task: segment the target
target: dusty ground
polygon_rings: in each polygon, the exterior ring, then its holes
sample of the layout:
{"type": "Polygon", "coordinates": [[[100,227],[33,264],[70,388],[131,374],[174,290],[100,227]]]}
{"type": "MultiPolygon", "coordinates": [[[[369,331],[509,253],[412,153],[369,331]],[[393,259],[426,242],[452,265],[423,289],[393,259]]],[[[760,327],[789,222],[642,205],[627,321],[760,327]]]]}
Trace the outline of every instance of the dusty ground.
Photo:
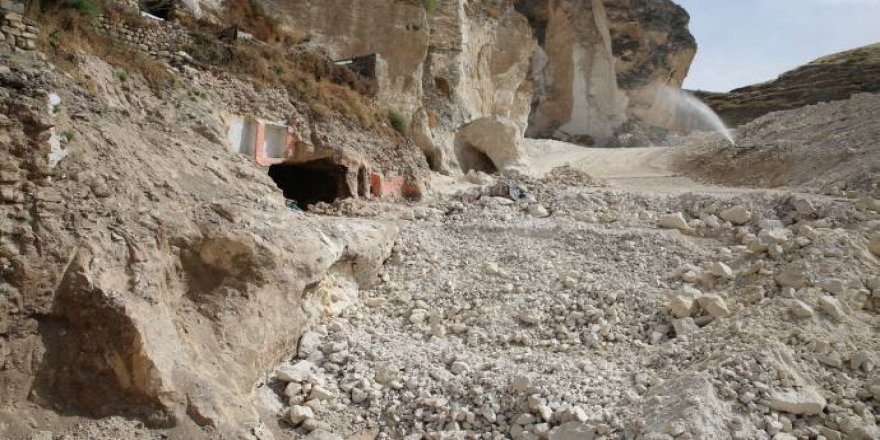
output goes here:
{"type": "Polygon", "coordinates": [[[704,181],[731,186],[768,187],[795,187],[815,193],[839,196],[847,193],[880,195],[880,119],[876,116],[880,108],[880,94],[861,94],[847,100],[814,105],[792,110],[768,114],[736,130],[737,147],[710,137],[696,137],[678,140],[683,146],[683,154],[676,160],[676,169],[704,181]]]}
{"type": "Polygon", "coordinates": [[[398,220],[403,228],[379,286],[361,293],[360,304],[305,335],[296,356],[255,392],[263,403],[274,407],[289,428],[319,438],[517,438],[586,439],[601,438],[880,439],[876,418],[880,397],[875,367],[880,355],[880,312],[879,207],[875,200],[825,197],[782,190],[770,191],[705,185],[672,171],[679,149],[592,150],[541,140],[532,146],[535,175],[566,164],[602,179],[607,186],[569,185],[563,177],[510,179],[533,196],[519,201],[489,195],[495,179],[483,176],[481,183],[423,206],[382,208],[348,202],[335,212],[398,220]]]}

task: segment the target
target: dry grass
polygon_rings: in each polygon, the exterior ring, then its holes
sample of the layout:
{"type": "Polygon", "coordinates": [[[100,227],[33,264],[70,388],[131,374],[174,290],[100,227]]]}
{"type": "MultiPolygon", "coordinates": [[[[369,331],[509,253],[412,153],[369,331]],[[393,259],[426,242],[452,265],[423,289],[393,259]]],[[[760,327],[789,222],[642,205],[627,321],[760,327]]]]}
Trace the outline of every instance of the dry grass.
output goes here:
{"type": "Polygon", "coordinates": [[[286,45],[297,45],[305,40],[305,35],[282,27],[275,18],[266,14],[261,4],[256,0],[224,0],[223,18],[225,23],[238,26],[243,30],[254,35],[258,39],[264,42],[286,45]]]}
{"type": "Polygon", "coordinates": [[[335,65],[327,59],[313,53],[287,51],[276,45],[267,46],[226,44],[209,35],[195,35],[193,45],[186,50],[199,62],[219,68],[234,75],[250,80],[260,85],[284,87],[297,99],[319,116],[329,116],[336,114],[347,117],[368,128],[376,127],[379,122],[384,120],[384,114],[372,105],[370,97],[376,93],[375,84],[361,77],[346,67],[335,65]]]}
{"type": "MultiPolygon", "coordinates": [[[[72,73],[77,73],[79,54],[84,53],[92,54],[125,72],[142,76],[154,93],[161,95],[174,86],[176,81],[173,74],[161,63],[134,49],[116,42],[110,37],[98,31],[94,26],[96,18],[77,9],[57,5],[43,13],[41,31],[38,40],[38,45],[42,51],[46,53],[55,64],[72,73]]],[[[110,20],[125,20],[131,23],[142,18],[104,6],[103,9],[110,20]]]]}
{"type": "MultiPolygon", "coordinates": [[[[346,117],[367,128],[382,128],[387,120],[387,111],[378,109],[371,101],[376,92],[375,82],[364,78],[344,66],[338,66],[323,56],[313,53],[287,50],[285,44],[226,44],[216,37],[222,26],[201,22],[185,22],[194,41],[185,49],[196,61],[262,86],[284,87],[296,99],[318,116],[329,117],[336,115],[346,117]]],[[[161,63],[134,48],[115,41],[95,27],[96,15],[103,13],[109,20],[139,27],[146,25],[143,18],[108,4],[92,3],[99,0],[60,0],[64,2],[49,7],[42,17],[42,30],[39,40],[39,47],[49,55],[53,62],[77,77],[79,53],[94,54],[115,67],[122,76],[141,75],[155,93],[160,95],[176,83],[175,75],[161,63]],[[93,9],[100,9],[100,13],[85,13],[93,9]]],[[[226,3],[230,17],[240,17],[249,27],[266,25],[262,32],[254,32],[256,37],[270,41],[284,41],[286,37],[279,33],[273,21],[265,16],[257,4],[247,0],[235,0],[226,3]]],[[[79,78],[86,87],[95,90],[87,78],[79,78]]]]}
{"type": "Polygon", "coordinates": [[[880,43],[878,43],[827,56],[818,59],[809,64],[843,64],[841,63],[854,64],[880,63],[880,43]]]}

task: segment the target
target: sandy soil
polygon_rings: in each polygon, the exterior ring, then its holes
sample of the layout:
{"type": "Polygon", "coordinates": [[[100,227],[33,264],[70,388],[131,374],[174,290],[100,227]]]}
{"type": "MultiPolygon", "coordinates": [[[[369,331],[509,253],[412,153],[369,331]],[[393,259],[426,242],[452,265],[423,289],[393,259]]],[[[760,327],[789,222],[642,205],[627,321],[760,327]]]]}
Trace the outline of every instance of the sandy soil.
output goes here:
{"type": "Polygon", "coordinates": [[[680,147],[645,147],[620,149],[606,148],[588,148],[573,144],[551,140],[526,139],[524,147],[528,154],[529,173],[535,176],[543,176],[556,167],[570,166],[605,181],[611,186],[629,190],[673,193],[692,192],[735,193],[750,191],[749,189],[701,183],[676,171],[675,165],[683,151],[680,147]]]}

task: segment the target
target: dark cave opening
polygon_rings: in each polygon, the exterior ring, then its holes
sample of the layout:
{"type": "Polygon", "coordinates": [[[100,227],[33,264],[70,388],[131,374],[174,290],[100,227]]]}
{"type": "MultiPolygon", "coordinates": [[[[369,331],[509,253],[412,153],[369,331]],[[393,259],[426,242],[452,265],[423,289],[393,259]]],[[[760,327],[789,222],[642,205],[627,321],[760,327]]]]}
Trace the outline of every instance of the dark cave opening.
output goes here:
{"type": "Polygon", "coordinates": [[[471,170],[480,171],[490,174],[498,173],[498,169],[489,156],[471,145],[467,143],[460,143],[456,149],[456,154],[460,165],[463,172],[466,173],[471,170]]]}
{"type": "Polygon", "coordinates": [[[353,196],[346,181],[347,173],[347,168],[328,159],[320,159],[307,162],[293,164],[283,163],[270,166],[269,175],[275,183],[283,192],[285,198],[296,202],[299,207],[305,210],[310,205],[320,202],[331,203],[340,198],[348,198],[353,196]]]}
{"type": "Polygon", "coordinates": [[[171,20],[174,9],[174,2],[167,0],[141,0],[140,5],[141,10],[161,19],[166,20],[171,20]]]}

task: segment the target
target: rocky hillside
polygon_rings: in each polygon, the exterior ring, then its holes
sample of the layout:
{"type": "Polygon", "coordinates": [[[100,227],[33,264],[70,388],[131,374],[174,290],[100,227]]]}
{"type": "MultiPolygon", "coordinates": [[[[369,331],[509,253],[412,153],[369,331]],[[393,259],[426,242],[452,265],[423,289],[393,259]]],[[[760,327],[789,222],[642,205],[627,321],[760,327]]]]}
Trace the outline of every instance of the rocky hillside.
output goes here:
{"type": "Polygon", "coordinates": [[[880,44],[875,44],[821,58],[810,63],[785,73],[775,80],[733,90],[727,93],[696,92],[698,96],[717,112],[728,125],[735,126],[741,125],[773,111],[792,109],[816,103],[847,99],[855,94],[863,92],[875,93],[880,91],[880,44]]]}
{"type": "Polygon", "coordinates": [[[379,0],[355,2],[321,1],[294,2],[266,0],[265,5],[285,27],[303,32],[310,45],[326,50],[334,60],[377,53],[384,67],[379,70],[379,101],[402,112],[410,122],[413,138],[424,151],[433,169],[448,172],[487,168],[480,159],[487,148],[459,135],[471,124],[493,124],[511,145],[524,135],[571,140],[586,144],[606,145],[629,119],[663,130],[676,127],[667,103],[656,94],[661,86],[681,86],[695,52],[696,44],[687,30],[687,13],[669,0],[634,1],[624,0],[593,1],[501,0],[474,2],[459,0],[427,3],[379,0]]]}
{"type": "Polygon", "coordinates": [[[770,113],[736,129],[737,146],[733,146],[725,141],[690,140],[691,149],[681,164],[681,170],[711,182],[728,185],[767,187],[798,187],[833,196],[864,194],[880,195],[880,120],[875,116],[880,110],[880,94],[859,94],[849,99],[806,106],[796,109],[770,113]]]}
{"type": "MultiPolygon", "coordinates": [[[[261,419],[247,398],[253,384],[293,346],[304,328],[353,300],[357,286],[369,284],[392,247],[397,228],[385,223],[308,218],[291,210],[264,171],[218,142],[213,134],[221,111],[240,111],[251,102],[277,103],[262,110],[282,114],[296,111],[278,90],[259,90],[250,84],[193,70],[177,76],[180,85],[158,100],[139,74],[123,78],[114,67],[91,55],[82,54],[80,72],[100,82],[94,94],[34,56],[3,54],[0,76],[0,219],[0,270],[0,438],[29,438],[35,427],[27,424],[27,416],[41,419],[40,426],[64,430],[63,414],[105,419],[120,416],[153,427],[174,428],[182,439],[204,436],[203,429],[242,434],[261,419]],[[191,94],[195,88],[206,91],[196,99],[191,94]]],[[[70,430],[93,439],[89,425],[70,430]]]]}

